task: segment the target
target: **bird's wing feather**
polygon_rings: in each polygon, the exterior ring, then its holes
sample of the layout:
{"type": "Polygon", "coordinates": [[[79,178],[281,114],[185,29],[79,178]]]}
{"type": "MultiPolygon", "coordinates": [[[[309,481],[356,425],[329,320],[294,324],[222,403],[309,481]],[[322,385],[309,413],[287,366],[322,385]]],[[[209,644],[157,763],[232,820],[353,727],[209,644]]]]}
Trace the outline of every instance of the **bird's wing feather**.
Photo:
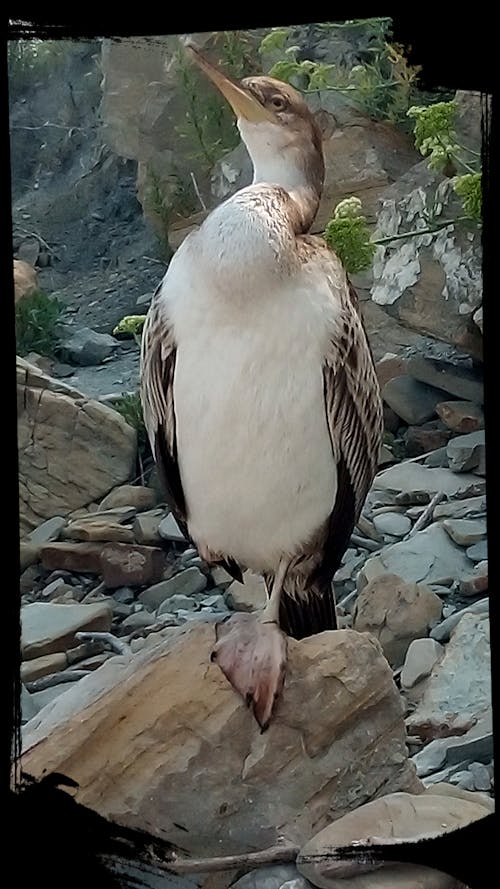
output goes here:
{"type": "MultiPolygon", "coordinates": [[[[187,511],[177,454],[176,420],[174,398],[174,379],[177,350],[173,330],[164,305],[160,300],[162,284],[156,290],[143,330],[141,349],[141,398],[145,425],[162,486],[168,503],[186,540],[190,540],[188,528],[187,511]]],[[[232,577],[242,582],[242,569],[231,557],[220,561],[232,577]]]]}
{"type": "Polygon", "coordinates": [[[324,358],[323,370],[325,409],[337,474],[336,496],[326,529],[320,532],[321,559],[311,572],[302,574],[296,594],[283,596],[281,614],[284,627],[300,637],[336,627],[335,606],[331,583],[334,573],[338,569],[376,471],[383,429],[383,418],[379,386],[372,355],[359,307],[356,293],[340,266],[338,259],[319,242],[321,265],[329,283],[332,299],[336,306],[336,320],[324,358]]]}

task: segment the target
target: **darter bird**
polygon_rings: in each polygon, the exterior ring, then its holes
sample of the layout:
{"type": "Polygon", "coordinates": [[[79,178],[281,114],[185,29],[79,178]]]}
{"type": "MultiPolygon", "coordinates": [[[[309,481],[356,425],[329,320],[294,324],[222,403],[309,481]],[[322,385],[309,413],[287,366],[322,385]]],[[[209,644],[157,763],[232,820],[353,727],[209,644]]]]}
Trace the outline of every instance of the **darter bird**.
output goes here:
{"type": "Polygon", "coordinates": [[[253,164],[253,181],[213,210],[177,250],[154,297],[143,332],[141,362],[141,394],[146,427],[167,499],[184,533],[208,563],[222,564],[240,581],[244,567],[264,575],[269,601],[261,613],[235,614],[217,626],[213,659],[251,708],[262,730],[267,728],[283,688],[286,665],[286,634],[296,639],[337,628],[332,579],[341,562],[376,470],[382,435],[382,407],[375,369],[355,292],[340,261],[322,239],[308,234],[318,209],[324,181],[321,129],[301,95],[289,85],[268,76],[253,76],[236,83],[191,47],[185,49],[229,102],[253,164]]]}

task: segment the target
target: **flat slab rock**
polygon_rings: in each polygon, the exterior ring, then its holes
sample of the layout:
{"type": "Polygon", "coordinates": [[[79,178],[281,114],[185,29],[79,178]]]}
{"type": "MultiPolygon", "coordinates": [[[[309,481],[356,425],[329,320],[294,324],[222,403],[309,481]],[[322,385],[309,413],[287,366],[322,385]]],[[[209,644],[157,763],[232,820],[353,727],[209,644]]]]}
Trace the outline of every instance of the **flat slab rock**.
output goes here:
{"type": "Polygon", "coordinates": [[[457,474],[446,468],[431,468],[416,462],[404,461],[379,473],[375,478],[373,485],[374,490],[392,490],[399,493],[426,492],[432,495],[439,491],[448,495],[452,495],[478,484],[478,477],[471,473],[457,474]]]}
{"type": "Polygon", "coordinates": [[[433,669],[426,683],[423,695],[416,709],[406,720],[408,733],[425,739],[442,737],[446,735],[461,734],[465,725],[468,729],[475,724],[480,716],[484,715],[492,705],[489,626],[489,616],[478,614],[465,614],[452,633],[443,657],[433,669]]]}
{"type": "Polygon", "coordinates": [[[79,783],[76,799],[110,818],[152,830],[195,855],[230,854],[264,848],[281,836],[299,845],[331,820],[389,789],[416,792],[423,789],[407,756],[401,699],[378,643],[369,635],[348,630],[328,632],[298,642],[288,639],[288,670],[283,697],[268,732],[261,734],[250,712],[210,658],[215,636],[213,626],[200,623],[173,630],[167,639],[129,659],[123,656],[111,658],[95,673],[85,678],[32,720],[25,735],[22,769],[37,777],[46,770],[62,772],[79,783]]]}
{"type": "Polygon", "coordinates": [[[455,544],[440,524],[435,523],[426,529],[418,532],[412,538],[385,547],[365,563],[358,576],[358,589],[362,589],[367,582],[386,572],[402,576],[406,581],[423,582],[428,585],[437,584],[447,585],[457,579],[468,577],[472,572],[474,565],[462,548],[455,544]]]}
{"type": "Polygon", "coordinates": [[[61,652],[78,644],[74,634],[79,631],[110,631],[112,616],[111,605],[106,601],[93,604],[62,605],[37,602],[21,607],[21,622],[22,626],[21,649],[23,660],[36,658],[56,652],[61,652]]]}

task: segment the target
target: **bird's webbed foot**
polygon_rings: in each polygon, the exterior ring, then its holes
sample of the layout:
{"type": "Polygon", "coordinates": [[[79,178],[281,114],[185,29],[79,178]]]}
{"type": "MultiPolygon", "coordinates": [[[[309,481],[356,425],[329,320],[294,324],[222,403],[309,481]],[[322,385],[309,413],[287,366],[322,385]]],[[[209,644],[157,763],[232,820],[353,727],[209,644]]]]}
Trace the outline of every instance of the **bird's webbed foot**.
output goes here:
{"type": "Polygon", "coordinates": [[[265,622],[259,615],[247,614],[235,614],[228,620],[216,626],[216,643],[210,659],[218,665],[235,690],[241,695],[253,712],[262,732],[268,727],[277,701],[282,691],[285,677],[287,649],[286,644],[286,637],[275,622],[265,622]]]}

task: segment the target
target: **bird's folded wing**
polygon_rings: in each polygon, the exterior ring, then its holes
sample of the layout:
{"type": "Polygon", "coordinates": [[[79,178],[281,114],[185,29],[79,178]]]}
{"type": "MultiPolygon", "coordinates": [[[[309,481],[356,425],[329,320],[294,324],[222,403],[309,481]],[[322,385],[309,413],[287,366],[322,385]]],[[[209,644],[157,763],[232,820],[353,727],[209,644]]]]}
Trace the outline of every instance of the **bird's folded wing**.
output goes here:
{"type": "Polygon", "coordinates": [[[186,507],[177,458],[176,425],[174,406],[173,385],[176,356],[176,346],[171,326],[158,300],[161,284],[155,293],[143,330],[141,349],[141,393],[144,421],[153,454],[168,503],[173,512],[184,535],[188,538],[186,522],[186,507]]]}
{"type": "Polygon", "coordinates": [[[358,304],[357,296],[351,284],[347,280],[347,286],[335,294],[336,299],[340,299],[340,318],[325,355],[323,371],[326,415],[338,477],[336,499],[330,519],[328,539],[325,550],[325,558],[336,570],[342,558],[376,472],[383,431],[383,417],[379,386],[373,359],[358,304]]]}

